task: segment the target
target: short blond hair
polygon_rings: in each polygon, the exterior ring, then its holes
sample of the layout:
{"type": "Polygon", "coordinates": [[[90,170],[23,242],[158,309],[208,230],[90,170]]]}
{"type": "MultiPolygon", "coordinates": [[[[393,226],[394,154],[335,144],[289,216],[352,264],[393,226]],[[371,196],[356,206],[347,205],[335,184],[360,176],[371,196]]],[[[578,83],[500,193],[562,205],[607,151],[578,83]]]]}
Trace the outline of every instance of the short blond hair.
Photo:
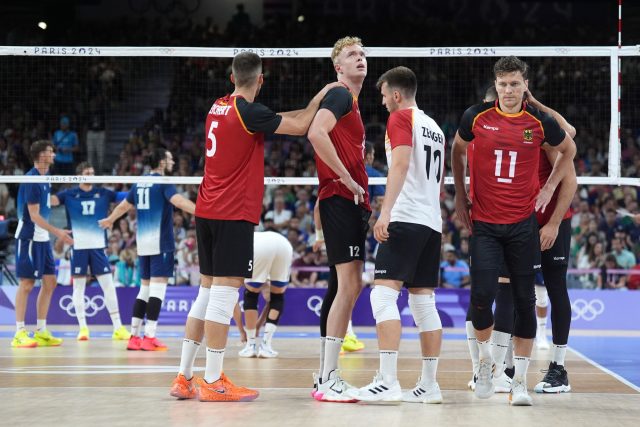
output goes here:
{"type": "Polygon", "coordinates": [[[331,59],[335,65],[337,58],[343,49],[350,46],[355,45],[359,45],[363,48],[362,40],[358,37],[347,36],[338,40],[334,45],[331,55],[331,59]]]}

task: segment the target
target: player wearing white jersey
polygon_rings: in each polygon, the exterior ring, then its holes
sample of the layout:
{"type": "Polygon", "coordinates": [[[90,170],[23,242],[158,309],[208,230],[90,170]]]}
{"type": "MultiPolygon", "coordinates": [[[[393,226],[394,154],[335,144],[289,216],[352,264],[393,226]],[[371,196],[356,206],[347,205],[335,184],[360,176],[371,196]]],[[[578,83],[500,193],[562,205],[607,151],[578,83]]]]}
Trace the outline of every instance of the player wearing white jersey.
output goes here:
{"type": "Polygon", "coordinates": [[[277,357],[278,352],[273,349],[271,343],[283,310],[285,289],[289,283],[290,269],[292,261],[293,249],[288,240],[281,234],[270,231],[254,233],[254,267],[251,279],[245,280],[244,302],[243,306],[245,315],[245,327],[247,335],[247,342],[245,346],[239,353],[239,357],[251,357],[272,358],[277,357]],[[259,348],[256,344],[256,326],[258,318],[258,299],[261,287],[268,281],[270,282],[269,290],[270,294],[268,311],[263,338],[259,348]]]}
{"type": "MultiPolygon", "coordinates": [[[[131,336],[121,322],[117,298],[110,265],[104,250],[107,246],[106,231],[100,228],[98,220],[107,216],[112,203],[116,201],[116,192],[100,187],[95,187],[89,183],[84,183],[75,188],[64,190],[51,197],[51,206],[65,205],[69,228],[73,231],[74,240],[71,263],[73,279],[73,290],[72,299],[80,329],[76,339],[83,341],[88,340],[90,335],[85,316],[85,299],[86,277],[89,266],[91,272],[96,278],[104,293],[105,304],[110,315],[114,329],[112,340],[128,340],[131,336]]],[[[77,175],[90,176],[96,175],[93,166],[87,162],[82,162],[76,169],[77,175]]]]}
{"type": "Polygon", "coordinates": [[[416,106],[417,78],[407,67],[396,67],[384,73],[376,83],[382,94],[382,102],[391,114],[388,120],[385,145],[389,170],[385,195],[380,215],[374,227],[374,236],[380,244],[377,253],[374,286],[370,296],[372,309],[376,322],[380,355],[380,369],[370,384],[351,393],[353,397],[361,401],[399,401],[429,403],[442,403],[442,396],[436,378],[436,373],[442,338],[442,326],[435,304],[434,289],[438,284],[442,222],[439,201],[444,179],[444,135],[439,125],[416,106]],[[422,357],[422,374],[415,387],[403,394],[397,378],[397,362],[401,333],[401,320],[397,300],[403,285],[408,288],[410,309],[420,334],[422,357]]]}
{"type": "MultiPolygon", "coordinates": [[[[195,204],[176,192],[175,186],[171,184],[140,183],[133,186],[126,197],[107,218],[99,221],[102,228],[111,228],[115,220],[131,209],[135,207],[137,212],[137,227],[136,240],[140,265],[141,287],[134,306],[131,331],[132,335],[127,346],[127,350],[163,351],[168,349],[156,336],[156,328],[169,277],[173,277],[175,247],[172,222],[174,206],[192,215],[195,210],[195,204]],[[142,321],[146,317],[144,338],[139,337],[142,321]]],[[[150,157],[151,176],[163,176],[166,172],[170,172],[175,164],[172,154],[164,148],[156,148],[150,157]]]]}

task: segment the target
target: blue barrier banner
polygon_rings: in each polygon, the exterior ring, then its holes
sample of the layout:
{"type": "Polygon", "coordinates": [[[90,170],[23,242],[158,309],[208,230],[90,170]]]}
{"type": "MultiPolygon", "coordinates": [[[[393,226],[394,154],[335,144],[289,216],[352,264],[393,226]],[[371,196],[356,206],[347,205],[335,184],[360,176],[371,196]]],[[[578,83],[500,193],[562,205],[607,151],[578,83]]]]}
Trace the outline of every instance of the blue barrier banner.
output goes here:
{"type": "MultiPolygon", "coordinates": [[[[607,330],[638,330],[639,328],[634,320],[640,307],[640,292],[630,291],[569,290],[572,307],[572,327],[576,329],[607,330]]],[[[291,326],[318,325],[322,301],[326,289],[302,289],[292,288],[286,291],[285,309],[280,321],[280,325],[291,326]]],[[[198,293],[198,287],[168,287],[160,316],[160,325],[184,325],[189,311],[198,293]]],[[[469,290],[437,289],[436,304],[444,327],[463,328],[469,303],[469,290]]],[[[48,324],[77,324],[71,296],[72,288],[59,286],[55,289],[50,308],[48,319],[48,324]]],[[[111,324],[100,287],[87,287],[85,299],[85,310],[88,324],[111,324]]],[[[14,304],[17,286],[0,286],[0,324],[6,325],[15,324],[14,304]]],[[[355,325],[362,326],[374,326],[375,322],[372,315],[369,299],[370,288],[365,288],[357,302],[352,318],[355,325]]],[[[123,324],[130,324],[132,308],[139,288],[117,288],[117,292],[123,324]]],[[[408,293],[403,290],[398,301],[403,326],[414,326],[408,303],[408,293]]],[[[29,297],[26,320],[28,324],[34,324],[36,320],[35,309],[39,288],[35,288],[29,297]]],[[[241,304],[243,291],[239,293],[241,304]]]]}

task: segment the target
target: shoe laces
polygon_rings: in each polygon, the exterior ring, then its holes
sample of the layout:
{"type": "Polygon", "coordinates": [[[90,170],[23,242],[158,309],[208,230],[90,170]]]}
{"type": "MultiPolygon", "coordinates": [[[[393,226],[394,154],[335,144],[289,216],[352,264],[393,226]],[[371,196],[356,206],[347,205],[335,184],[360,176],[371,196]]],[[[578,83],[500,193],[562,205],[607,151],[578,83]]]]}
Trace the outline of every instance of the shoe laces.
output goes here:
{"type": "Polygon", "coordinates": [[[521,393],[526,393],[526,386],[524,382],[519,380],[514,379],[512,382],[511,390],[512,392],[521,393]]]}
{"type": "Polygon", "coordinates": [[[494,365],[484,361],[480,363],[477,375],[477,379],[480,380],[480,379],[489,380],[492,378],[493,375],[494,365]]]}

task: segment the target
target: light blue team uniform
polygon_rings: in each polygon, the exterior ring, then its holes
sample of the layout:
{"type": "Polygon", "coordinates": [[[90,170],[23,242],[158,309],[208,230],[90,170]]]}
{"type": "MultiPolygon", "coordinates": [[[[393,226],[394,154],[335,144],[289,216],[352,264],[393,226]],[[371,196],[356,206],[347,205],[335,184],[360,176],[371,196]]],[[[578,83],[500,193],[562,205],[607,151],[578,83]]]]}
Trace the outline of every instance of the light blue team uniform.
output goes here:
{"type": "Polygon", "coordinates": [[[97,276],[111,273],[111,268],[104,250],[107,246],[106,230],[101,229],[97,221],[108,216],[111,203],[116,201],[116,193],[104,188],[94,187],[89,191],[85,191],[77,187],[59,192],[57,196],[60,202],[66,209],[68,224],[72,231],[74,242],[71,260],[72,275],[77,276],[87,275],[87,267],[90,266],[91,273],[97,276]]]}
{"type": "MultiPolygon", "coordinates": [[[[177,192],[175,186],[171,184],[160,184],[140,183],[133,186],[127,196],[126,200],[135,206],[137,211],[137,233],[136,237],[140,268],[140,275],[141,279],[147,280],[151,277],[174,277],[174,257],[175,245],[173,231],[173,206],[169,201],[177,192]]],[[[152,176],[161,176],[158,174],[148,174],[152,176]]]]}
{"type": "MultiPolygon", "coordinates": [[[[16,274],[18,278],[27,279],[40,279],[44,275],[55,275],[55,264],[50,243],[49,232],[36,225],[31,219],[28,209],[28,204],[39,204],[39,214],[48,222],[50,211],[50,195],[51,187],[49,183],[22,183],[19,187],[17,202],[17,214],[19,222],[15,233],[16,243],[16,274]]],[[[40,176],[39,171],[34,167],[24,175],[28,176],[40,176]]]]}

